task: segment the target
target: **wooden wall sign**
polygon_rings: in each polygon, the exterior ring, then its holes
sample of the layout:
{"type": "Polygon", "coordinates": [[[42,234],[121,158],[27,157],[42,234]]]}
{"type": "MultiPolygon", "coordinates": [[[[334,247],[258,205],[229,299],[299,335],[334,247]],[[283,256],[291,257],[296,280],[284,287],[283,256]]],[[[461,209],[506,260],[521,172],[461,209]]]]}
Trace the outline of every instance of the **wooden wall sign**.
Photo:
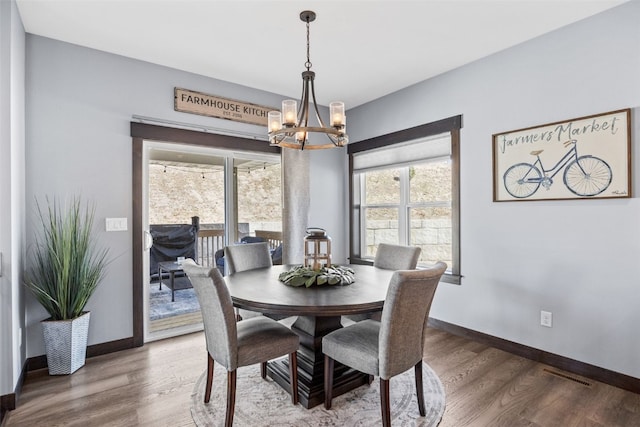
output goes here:
{"type": "Polygon", "coordinates": [[[268,112],[277,109],[272,107],[258,105],[202,93],[176,87],[174,90],[174,110],[176,111],[201,115],[263,126],[267,127],[267,122],[268,112]]]}
{"type": "Polygon", "coordinates": [[[631,136],[630,109],[619,110],[506,132],[493,135],[494,201],[513,201],[536,200],[620,198],[631,198],[631,136]]]}

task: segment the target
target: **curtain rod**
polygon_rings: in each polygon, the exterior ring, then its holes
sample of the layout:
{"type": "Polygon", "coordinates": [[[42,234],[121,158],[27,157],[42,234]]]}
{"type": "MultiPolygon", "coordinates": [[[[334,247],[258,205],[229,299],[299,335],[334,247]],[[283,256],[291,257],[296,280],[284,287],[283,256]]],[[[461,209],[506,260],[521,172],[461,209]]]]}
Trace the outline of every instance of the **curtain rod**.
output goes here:
{"type": "Polygon", "coordinates": [[[140,122],[140,123],[161,125],[188,130],[201,131],[208,133],[219,134],[229,136],[238,136],[255,140],[268,141],[268,137],[266,133],[262,134],[252,133],[212,127],[203,125],[173,121],[165,119],[161,119],[136,115],[132,115],[132,120],[140,122]]]}

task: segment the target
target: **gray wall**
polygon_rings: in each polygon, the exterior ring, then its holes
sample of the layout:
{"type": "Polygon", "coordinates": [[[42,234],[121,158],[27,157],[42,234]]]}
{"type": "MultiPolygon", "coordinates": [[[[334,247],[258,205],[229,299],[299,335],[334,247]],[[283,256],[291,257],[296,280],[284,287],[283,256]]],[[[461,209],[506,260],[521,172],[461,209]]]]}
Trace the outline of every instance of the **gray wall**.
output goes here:
{"type": "Polygon", "coordinates": [[[24,310],[23,306],[24,290],[21,285],[24,241],[24,176],[25,114],[24,110],[25,78],[25,33],[14,1],[1,1],[0,6],[0,250],[2,254],[2,277],[0,277],[0,395],[13,393],[19,377],[25,357],[25,347],[23,343],[24,310]]]}
{"type": "Polygon", "coordinates": [[[631,2],[621,6],[349,111],[349,131],[351,139],[355,141],[459,114],[463,114],[463,128],[461,132],[461,227],[462,285],[440,284],[430,315],[438,319],[635,377],[640,377],[638,326],[640,322],[640,199],[515,202],[492,203],[492,134],[625,108],[632,108],[632,149],[635,195],[640,191],[637,139],[640,129],[638,110],[640,103],[640,2],[631,2]],[[540,310],[553,312],[553,328],[540,327],[540,310]]]}
{"type": "MultiPolygon", "coordinates": [[[[128,217],[131,225],[132,203],[131,180],[131,139],[129,135],[129,125],[132,115],[203,125],[233,132],[266,135],[266,128],[173,111],[173,90],[175,86],[264,105],[279,106],[283,97],[237,85],[28,34],[27,39],[27,186],[26,196],[28,217],[27,241],[31,242],[34,198],[42,199],[45,195],[62,197],[77,194],[97,202],[96,221],[101,227],[99,237],[117,258],[110,266],[106,279],[99,287],[87,306],[92,313],[89,335],[89,345],[132,336],[132,273],[131,232],[104,232],[105,217],[128,217]]],[[[39,322],[47,315],[30,295],[27,299],[27,357],[45,353],[39,322]]],[[[345,206],[341,202],[321,207],[322,218],[317,220],[314,213],[309,220],[345,237],[341,214],[345,206]]],[[[326,157],[330,159],[338,154],[310,153],[314,171],[326,157]]],[[[337,164],[336,176],[329,181],[341,187],[345,173],[337,164]]],[[[297,76],[292,76],[293,91],[298,91],[297,76]]],[[[337,257],[345,259],[343,250],[337,257]]],[[[226,61],[233,58],[219,58],[226,61]]]]}

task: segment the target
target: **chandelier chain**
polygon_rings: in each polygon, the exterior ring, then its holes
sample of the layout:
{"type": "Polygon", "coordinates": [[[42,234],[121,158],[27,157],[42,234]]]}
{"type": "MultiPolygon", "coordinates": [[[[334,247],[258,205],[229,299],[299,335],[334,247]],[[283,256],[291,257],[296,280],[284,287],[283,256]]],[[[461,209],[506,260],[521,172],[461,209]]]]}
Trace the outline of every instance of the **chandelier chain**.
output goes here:
{"type": "Polygon", "coordinates": [[[312,65],[310,61],[310,22],[308,17],[306,20],[306,31],[307,33],[306,38],[307,46],[306,44],[307,52],[307,60],[305,64],[305,66],[309,72],[312,65]]]}

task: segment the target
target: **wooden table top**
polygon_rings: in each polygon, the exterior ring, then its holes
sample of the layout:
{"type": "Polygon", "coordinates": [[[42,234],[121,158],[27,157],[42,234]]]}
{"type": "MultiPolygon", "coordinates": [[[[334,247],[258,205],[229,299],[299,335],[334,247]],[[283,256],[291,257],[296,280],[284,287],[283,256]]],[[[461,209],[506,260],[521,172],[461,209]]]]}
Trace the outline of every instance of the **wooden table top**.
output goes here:
{"type": "Polygon", "coordinates": [[[288,286],[278,280],[279,274],[292,268],[292,265],[279,265],[274,267],[251,270],[233,274],[225,277],[234,305],[241,308],[266,313],[289,315],[316,316],[336,316],[366,313],[381,309],[385,299],[389,281],[393,272],[365,265],[348,265],[355,270],[355,282],[347,286],[331,285],[313,286],[309,288],[288,286]]]}

